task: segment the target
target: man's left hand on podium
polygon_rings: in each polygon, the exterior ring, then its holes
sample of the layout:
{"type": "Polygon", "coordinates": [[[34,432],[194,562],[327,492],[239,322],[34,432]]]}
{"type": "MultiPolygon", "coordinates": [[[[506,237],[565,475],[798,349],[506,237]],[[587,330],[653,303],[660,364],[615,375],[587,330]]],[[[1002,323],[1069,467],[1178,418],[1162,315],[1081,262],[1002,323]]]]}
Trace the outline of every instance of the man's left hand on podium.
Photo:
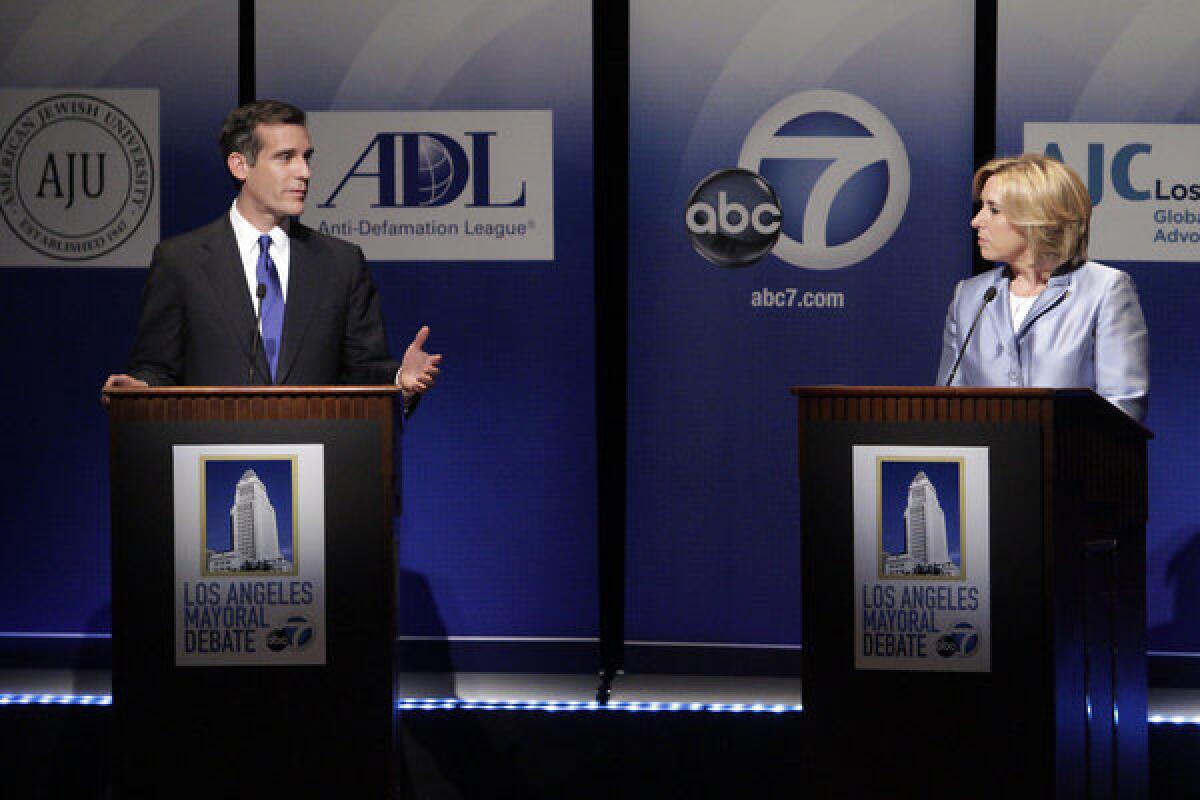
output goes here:
{"type": "Polygon", "coordinates": [[[124,387],[145,388],[149,385],[144,381],[126,374],[110,374],[106,380],[102,388],[101,401],[106,408],[109,404],[109,399],[106,393],[110,389],[124,387]]]}

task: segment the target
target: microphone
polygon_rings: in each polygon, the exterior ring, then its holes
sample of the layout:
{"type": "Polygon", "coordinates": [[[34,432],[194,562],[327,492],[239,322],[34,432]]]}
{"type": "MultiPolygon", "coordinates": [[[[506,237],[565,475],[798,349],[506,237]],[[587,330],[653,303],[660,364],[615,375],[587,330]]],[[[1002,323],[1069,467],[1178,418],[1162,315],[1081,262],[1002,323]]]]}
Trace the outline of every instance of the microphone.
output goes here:
{"type": "Polygon", "coordinates": [[[951,386],[964,356],[968,345],[984,310],[989,303],[994,299],[997,293],[997,289],[993,286],[987,289],[984,295],[983,300],[977,312],[971,325],[945,385],[951,386]]]}
{"type": "Polygon", "coordinates": [[[253,385],[255,381],[256,364],[258,345],[260,338],[259,328],[261,324],[262,308],[262,303],[267,291],[265,284],[260,282],[257,286],[255,294],[257,300],[256,307],[256,315],[249,369],[249,384],[253,385]]]}

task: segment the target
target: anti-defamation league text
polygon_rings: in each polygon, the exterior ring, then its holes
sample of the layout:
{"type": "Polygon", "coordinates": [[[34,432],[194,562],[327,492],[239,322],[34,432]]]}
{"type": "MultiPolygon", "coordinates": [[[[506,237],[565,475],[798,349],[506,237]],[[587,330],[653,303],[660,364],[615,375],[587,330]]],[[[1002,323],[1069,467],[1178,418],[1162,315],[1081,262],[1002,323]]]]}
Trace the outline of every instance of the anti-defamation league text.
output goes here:
{"type": "Polygon", "coordinates": [[[184,653],[256,653],[261,643],[259,632],[273,628],[268,612],[279,607],[311,605],[315,597],[312,581],[247,580],[230,582],[187,582],[183,583],[184,615],[184,653]]]}
{"type": "Polygon", "coordinates": [[[937,634],[951,625],[939,625],[939,612],[971,612],[979,609],[979,588],[974,586],[951,587],[922,585],[901,587],[891,584],[869,584],[861,586],[863,606],[863,654],[869,656],[902,657],[925,657],[929,655],[927,634],[937,634]]]}
{"type": "Polygon", "coordinates": [[[337,222],[320,221],[318,228],[321,233],[338,236],[385,237],[443,237],[464,235],[501,239],[526,236],[533,226],[533,222],[509,223],[481,223],[464,219],[461,224],[456,222],[442,222],[435,220],[419,223],[376,222],[366,219],[337,222]]]}

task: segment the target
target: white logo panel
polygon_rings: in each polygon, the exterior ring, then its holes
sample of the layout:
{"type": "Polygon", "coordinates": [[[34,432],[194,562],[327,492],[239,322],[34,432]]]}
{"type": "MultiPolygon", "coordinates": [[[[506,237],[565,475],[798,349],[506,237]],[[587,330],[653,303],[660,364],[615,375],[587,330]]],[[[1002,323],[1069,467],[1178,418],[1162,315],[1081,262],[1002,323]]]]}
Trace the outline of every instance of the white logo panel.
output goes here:
{"type": "Polygon", "coordinates": [[[1071,167],[1085,180],[1094,205],[1088,255],[1097,260],[1183,262],[1200,262],[1200,141],[1200,125],[1067,123],[1026,123],[1024,127],[1024,149],[1058,158],[1071,167]]]}
{"type": "Polygon", "coordinates": [[[5,224],[0,227],[0,266],[147,266],[159,237],[159,203],[158,180],[159,124],[158,91],[150,89],[96,90],[41,89],[0,90],[0,214],[5,224]]]}
{"type": "Polygon", "coordinates": [[[308,124],[316,151],[304,222],[321,231],[359,244],[369,259],[383,261],[489,261],[554,260],[553,133],[551,110],[511,111],[318,112],[309,115],[308,124]]]}

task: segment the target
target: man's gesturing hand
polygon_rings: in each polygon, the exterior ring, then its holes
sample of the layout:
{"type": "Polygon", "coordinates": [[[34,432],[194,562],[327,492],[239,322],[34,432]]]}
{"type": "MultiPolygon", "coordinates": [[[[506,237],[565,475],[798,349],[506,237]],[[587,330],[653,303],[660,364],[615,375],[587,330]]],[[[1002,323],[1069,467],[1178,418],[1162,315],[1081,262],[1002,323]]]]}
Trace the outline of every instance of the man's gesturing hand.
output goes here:
{"type": "Polygon", "coordinates": [[[438,366],[443,358],[441,354],[430,354],[423,349],[430,332],[429,326],[423,326],[417,333],[414,339],[405,352],[397,380],[398,385],[405,391],[411,393],[422,394],[434,385],[436,375],[440,372],[438,366]]]}

